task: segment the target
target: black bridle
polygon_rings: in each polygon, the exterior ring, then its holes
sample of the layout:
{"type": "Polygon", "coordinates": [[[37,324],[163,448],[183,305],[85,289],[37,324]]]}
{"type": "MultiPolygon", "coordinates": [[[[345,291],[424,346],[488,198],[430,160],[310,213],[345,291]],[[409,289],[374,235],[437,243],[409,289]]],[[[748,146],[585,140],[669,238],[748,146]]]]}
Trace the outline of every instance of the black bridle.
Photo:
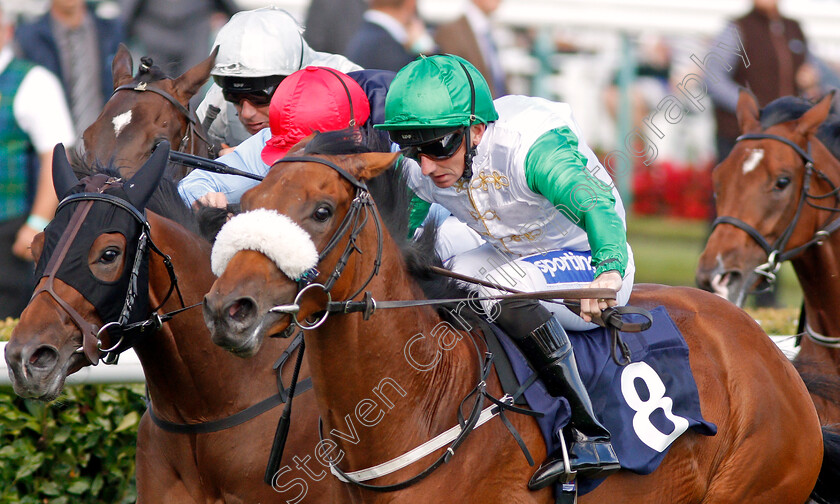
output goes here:
{"type": "MultiPolygon", "coordinates": [[[[316,267],[304,273],[298,282],[299,288],[294,305],[284,305],[271,310],[276,313],[292,313],[282,309],[291,306],[299,306],[297,301],[304,292],[314,287],[320,287],[329,298],[332,289],[343,272],[353,252],[362,252],[356,243],[370,216],[372,214],[377,236],[377,250],[372,270],[362,285],[347,298],[347,302],[359,295],[378,273],[382,262],[383,242],[383,235],[381,219],[366,184],[358,179],[336,164],[324,158],[313,156],[295,156],[279,159],[275,163],[304,162],[313,162],[329,167],[350,183],[355,189],[354,197],[347,212],[334,233],[320,252],[316,264],[320,264],[347,234],[347,243],[334,268],[323,284],[313,283],[320,273],[316,267]]],[[[321,325],[330,313],[339,310],[329,309],[333,304],[330,297],[328,309],[324,311],[324,316],[313,324],[307,325],[302,324],[294,316],[295,324],[304,329],[313,329],[321,325]]]]}
{"type": "Polygon", "coordinates": [[[119,91],[127,90],[137,92],[151,92],[162,97],[174,107],[187,121],[187,123],[184,134],[178,146],[178,152],[186,152],[190,154],[196,154],[196,143],[194,138],[198,138],[207,146],[210,157],[215,157],[215,144],[206,137],[199,126],[199,123],[195,113],[183,105],[168,93],[156,87],[150,87],[148,82],[143,81],[136,84],[130,84],[119,86],[113,90],[112,97],[119,91]]]}
{"type": "Polygon", "coordinates": [[[763,277],[770,288],[775,282],[781,264],[797,256],[810,247],[821,244],[835,231],[840,227],[840,220],[835,215],[829,216],[809,240],[799,246],[786,250],[789,241],[797,226],[806,203],[813,208],[834,213],[840,212],[840,189],[821,171],[816,168],[812,156],[793,141],[781,136],[762,133],[753,133],[739,136],[736,141],[769,139],[781,142],[793,149],[803,161],[805,170],[799,201],[794,216],[786,228],[772,244],[754,227],[735,217],[729,216],[719,216],[713,221],[712,230],[720,224],[730,224],[746,232],[767,254],[767,262],[756,267],[753,272],[763,277]],[[819,195],[809,194],[811,179],[814,175],[823,180],[832,188],[829,192],[819,195]],[[815,204],[809,200],[821,200],[832,197],[836,198],[835,207],[829,207],[815,204]]]}
{"type": "MultiPolygon", "coordinates": [[[[189,306],[185,306],[171,258],[157,247],[151,237],[151,226],[145,214],[129,202],[119,197],[101,192],[111,187],[122,184],[122,180],[110,178],[100,188],[89,184],[85,188],[85,192],[73,194],[63,199],[56,210],[56,214],[69,205],[79,203],[45,269],[46,283],[34,292],[32,298],[42,292],[48,293],[69,316],[82,333],[82,345],[74,353],[82,353],[93,366],[100,360],[106,364],[117,364],[120,354],[132,348],[144,339],[157,331],[177,314],[201,305],[201,302],[189,306]],[[88,322],[68,303],[56,293],[53,286],[59,268],[94,203],[99,201],[111,204],[128,213],[141,229],[137,239],[137,248],[130,275],[131,279],[117,320],[105,323],[100,328],[88,322]],[[144,320],[128,324],[136,307],[135,301],[138,295],[143,295],[141,287],[138,283],[138,274],[144,263],[150,261],[146,249],[160,255],[170,278],[170,285],[166,294],[158,306],[151,309],[144,320]],[[182,308],[163,314],[157,313],[175,292],[182,308]],[[118,341],[113,343],[110,332],[120,335],[118,341]]],[[[182,434],[199,434],[216,432],[234,427],[250,420],[288,401],[292,395],[297,396],[311,389],[311,378],[286,389],[282,381],[282,367],[294,350],[300,345],[302,351],[302,336],[291,344],[273,366],[277,373],[278,393],[230,416],[196,423],[178,423],[165,420],[155,414],[148,392],[145,399],[148,413],[154,424],[164,431],[182,434]]]]}
{"type": "Polygon", "coordinates": [[[85,188],[85,192],[73,194],[63,199],[56,209],[56,214],[70,204],[79,203],[60,239],[45,269],[46,282],[33,293],[32,299],[42,292],[49,294],[70,317],[82,334],[82,345],[75,353],[82,353],[92,365],[97,365],[100,359],[106,364],[116,364],[121,353],[131,348],[147,336],[155,332],[176,314],[201,304],[185,307],[170,257],[161,251],[152,240],[150,225],[144,213],[127,201],[113,195],[102,192],[110,186],[123,183],[118,179],[110,179],[96,192],[92,192],[89,186],[85,188]],[[113,205],[129,214],[139,225],[141,229],[137,239],[137,250],[132,264],[129,284],[118,319],[104,323],[100,328],[86,321],[75,309],[54,291],[54,279],[93,204],[98,201],[113,205]],[[131,319],[140,287],[137,282],[138,274],[144,261],[148,263],[147,249],[161,256],[170,278],[170,287],[160,304],[152,309],[145,320],[133,323],[126,323],[131,319]],[[156,313],[169,299],[173,292],[177,293],[182,308],[165,314],[156,313]],[[109,330],[120,336],[116,343],[110,340],[109,330]]]}
{"type": "MultiPolygon", "coordinates": [[[[330,313],[345,313],[362,312],[364,321],[368,319],[377,308],[398,308],[463,303],[467,299],[416,300],[376,302],[367,291],[362,301],[353,301],[379,272],[383,248],[383,237],[380,217],[365,183],[327,159],[313,156],[284,157],[276,162],[313,162],[329,167],[355,187],[355,195],[347,213],[318,257],[317,265],[331,252],[345,235],[349,234],[348,242],[333,271],[323,284],[313,283],[320,273],[314,268],[305,273],[298,282],[299,288],[293,304],[276,306],[268,311],[275,313],[286,313],[292,316],[291,328],[297,325],[305,330],[314,329],[323,324],[330,313]],[[374,217],[378,243],[373,270],[365,281],[346,301],[332,302],[329,293],[344,269],[353,251],[362,252],[355,243],[363,229],[371,212],[374,217]],[[309,325],[302,324],[296,317],[302,295],[311,288],[321,288],[328,297],[322,317],[309,325]]],[[[387,485],[371,485],[353,478],[339,468],[336,461],[331,461],[331,469],[345,481],[357,487],[378,492],[393,492],[409,487],[423,480],[444,464],[448,462],[477,425],[486,399],[492,402],[499,411],[505,425],[519,445],[531,465],[533,460],[518,432],[500,413],[509,411],[539,418],[542,413],[514,406],[514,397],[508,395],[498,400],[485,389],[495,356],[489,351],[482,353],[475,336],[469,328],[461,327],[469,336],[475,350],[479,381],[460,403],[457,412],[460,432],[439,457],[419,473],[399,483],[387,485]],[[463,413],[465,404],[474,397],[466,419],[463,413]]],[[[263,481],[270,485],[281,461],[288,428],[292,401],[290,396],[278,426],[263,481]]],[[[508,294],[470,298],[474,300],[524,297],[539,299],[552,296],[550,292],[508,294]]],[[[589,294],[578,293],[581,298],[592,296],[615,298],[615,292],[607,289],[590,289],[589,294]]],[[[293,391],[305,346],[301,343],[292,384],[293,391]]],[[[646,330],[653,321],[647,313],[648,323],[638,324],[638,330],[646,330]]],[[[553,297],[568,297],[569,291],[562,295],[555,291],[553,297]]],[[[625,330],[632,330],[632,324],[626,324],[625,330]]],[[[629,351],[625,356],[629,359],[629,351]]]]}

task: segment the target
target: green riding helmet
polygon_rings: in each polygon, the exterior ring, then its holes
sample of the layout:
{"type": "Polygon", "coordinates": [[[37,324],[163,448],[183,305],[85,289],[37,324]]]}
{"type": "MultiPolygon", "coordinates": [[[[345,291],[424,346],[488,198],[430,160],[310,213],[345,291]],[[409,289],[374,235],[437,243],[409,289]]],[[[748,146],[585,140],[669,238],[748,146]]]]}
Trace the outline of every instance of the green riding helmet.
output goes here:
{"type": "Polygon", "coordinates": [[[472,64],[460,57],[446,54],[427,57],[422,56],[401,69],[393,79],[386,97],[384,124],[374,125],[378,129],[400,132],[395,142],[402,146],[415,145],[441,136],[457,128],[479,123],[487,123],[498,119],[498,114],[494,106],[488,85],[480,73],[472,64]]]}

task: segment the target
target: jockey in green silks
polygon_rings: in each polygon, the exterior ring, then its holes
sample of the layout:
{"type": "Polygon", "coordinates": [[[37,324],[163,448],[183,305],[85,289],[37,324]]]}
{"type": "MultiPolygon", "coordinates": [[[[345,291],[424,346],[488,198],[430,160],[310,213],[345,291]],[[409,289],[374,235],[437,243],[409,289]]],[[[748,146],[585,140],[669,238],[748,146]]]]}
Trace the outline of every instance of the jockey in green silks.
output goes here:
{"type": "Polygon", "coordinates": [[[532,477],[528,485],[535,490],[564,479],[575,470],[580,477],[603,478],[620,468],[607,430],[595,416],[589,396],[580,378],[573,350],[564,328],[582,330],[596,327],[591,321],[609,306],[624,305],[630,297],[635,270],[632,252],[626,241],[625,213],[620,198],[605,169],[583,140],[568,105],[532,97],[506,96],[493,101],[487,83],[472,64],[451,54],[419,58],[402,69],[393,80],[386,99],[385,122],[375,127],[389,131],[392,141],[400,145],[405,155],[418,163],[404,163],[410,187],[423,200],[441,205],[482,237],[486,243],[468,251],[461,251],[445,263],[451,270],[524,291],[579,287],[611,288],[617,291],[617,300],[583,299],[579,317],[563,305],[531,300],[505,300],[498,303],[482,302],[483,309],[512,337],[553,395],[567,398],[572,414],[568,429],[570,469],[565,466],[561,453],[552,454],[532,477]]]}

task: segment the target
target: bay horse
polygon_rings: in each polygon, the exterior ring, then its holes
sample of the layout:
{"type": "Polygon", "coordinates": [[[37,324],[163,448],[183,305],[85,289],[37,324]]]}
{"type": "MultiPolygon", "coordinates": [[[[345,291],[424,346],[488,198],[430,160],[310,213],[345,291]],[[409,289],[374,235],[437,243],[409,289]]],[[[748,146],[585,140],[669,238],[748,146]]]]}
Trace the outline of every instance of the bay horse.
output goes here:
{"type": "MultiPolygon", "coordinates": [[[[115,169],[106,174],[96,173],[78,182],[61,147],[54,154],[53,179],[59,197],[74,193],[60,205],[54,220],[33,242],[33,254],[46,277],[41,278],[6,347],[5,357],[17,395],[47,401],[59,396],[67,376],[114,353],[101,351],[115,346],[119,352],[132,344],[145,372],[150,407],[140,420],[136,455],[138,503],[255,503],[286,502],[306,496],[301,502],[325,502],[332,482],[299,480],[272,487],[262,482],[270,447],[282,408],[278,396],[278,379],[271,365],[289,348],[289,340],[269,341],[270,351],[252,361],[239,359],[213,345],[199,310],[189,309],[173,315],[167,323],[156,323],[140,335],[110,324],[106,332],[98,328],[113,320],[101,312],[117,310],[121,327],[126,300],[131,297],[135,306],[148,305],[136,318],[156,322],[148,313],[170,314],[200,301],[215,280],[210,268],[210,243],[197,235],[190,210],[182,203],[170,179],[161,179],[169,151],[165,141],[133,177],[124,182],[115,169]],[[136,270],[138,287],[130,294],[117,280],[126,272],[135,273],[132,263],[144,233],[149,243],[145,258],[136,270]],[[87,215],[71,222],[68,217],[90,201],[92,205],[87,215]],[[62,257],[56,242],[64,237],[72,241],[62,257]],[[120,331],[129,343],[116,342],[120,331]],[[75,225],[80,231],[73,239],[75,225]]],[[[311,392],[299,394],[282,472],[307,463],[308,455],[317,443],[315,396],[311,392]]],[[[282,382],[289,385],[293,366],[282,367],[282,382]]],[[[310,375],[305,363],[300,376],[310,375]]]]}
{"type": "MultiPolygon", "coordinates": [[[[172,149],[203,157],[213,157],[213,146],[193,111],[189,110],[189,101],[198,92],[208,79],[214,63],[216,50],[206,59],[176,78],[167,77],[149,58],[142,58],[136,75],[132,76],[133,60],[126,45],[120,44],[112,64],[112,73],[114,92],[104,106],[96,121],[87,128],[82,136],[81,156],[86,166],[116,166],[123,176],[130,177],[150,156],[155,146],[163,140],[168,140],[172,149]]],[[[185,170],[177,169],[174,174],[176,180],[186,175],[185,170]]]]}
{"type": "Polygon", "coordinates": [[[698,285],[738,304],[759,284],[771,284],[781,263],[790,260],[804,293],[805,334],[794,362],[808,385],[823,423],[840,423],[840,315],[834,303],[840,295],[840,234],[834,232],[840,225],[840,158],[840,117],[829,117],[833,93],[814,104],[800,98],[788,97],[777,99],[759,112],[758,102],[750,92],[743,90],[739,96],[737,115],[742,134],[731,153],[713,171],[718,219],[698,263],[696,278],[698,285]]]}
{"type": "MultiPolygon", "coordinates": [[[[263,182],[243,195],[242,210],[266,220],[254,223],[250,245],[236,248],[213,246],[213,267],[219,276],[204,300],[205,317],[215,342],[240,356],[260,356],[265,337],[286,331],[293,313],[295,322],[309,326],[304,339],[324,435],[314,454],[320,462],[346,474],[389,462],[456,425],[471,425],[474,391],[484,388],[498,398],[503,393],[496,373],[485,374],[468,335],[449,326],[443,332],[441,315],[428,305],[381,313],[375,308],[389,300],[424,299],[420,281],[429,282],[419,260],[429,253],[409,248],[406,255],[401,253],[407,210],[407,202],[373,202],[365,184],[381,173],[389,174],[398,154],[368,153],[345,155],[316,145],[321,134],[309,143],[304,156],[288,157],[272,168],[263,182]],[[387,223],[400,214],[403,225],[381,229],[379,211],[387,223]],[[316,282],[300,291],[298,277],[316,282]],[[273,233],[259,235],[259,228],[271,224],[273,233]],[[369,292],[361,301],[347,302],[362,291],[369,292]],[[434,363],[422,369],[410,363],[434,363]]],[[[718,434],[710,437],[689,431],[675,441],[659,468],[647,476],[621,471],[578,500],[583,503],[805,503],[823,466],[820,486],[836,480],[827,473],[837,466],[836,434],[822,429],[808,393],[791,364],[749,316],[723,299],[698,289],[644,285],[636,287],[630,303],[644,307],[665,306],[687,341],[704,419],[717,424],[718,434]]],[[[491,420],[472,432],[455,453],[441,447],[399,470],[373,478],[376,485],[394,485],[390,494],[344,483],[338,501],[376,503],[457,502],[554,503],[551,489],[529,492],[526,483],[533,472],[501,421],[491,420]]],[[[546,456],[545,444],[534,418],[508,415],[536,460],[546,456]]],[[[829,500],[837,503],[836,487],[829,500]]]]}

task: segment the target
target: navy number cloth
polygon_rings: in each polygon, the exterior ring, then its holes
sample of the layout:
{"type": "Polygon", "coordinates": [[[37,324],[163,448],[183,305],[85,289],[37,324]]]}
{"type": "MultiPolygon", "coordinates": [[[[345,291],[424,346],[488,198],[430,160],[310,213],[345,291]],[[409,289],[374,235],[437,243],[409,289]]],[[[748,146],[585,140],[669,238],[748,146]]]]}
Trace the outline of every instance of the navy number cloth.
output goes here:
{"type": "MultiPolygon", "coordinates": [[[[713,435],[718,431],[715,425],[703,419],[696,384],[689,368],[689,350],[684,339],[664,308],[660,306],[651,311],[654,320],[650,329],[641,333],[621,333],[632,353],[632,363],[623,367],[616,365],[610,355],[610,335],[606,329],[600,328],[585,332],[569,332],[582,379],[591,397],[595,412],[612,436],[612,443],[623,468],[641,474],[648,474],[654,471],[664,458],[672,442],[689,428],[700,434],[713,435]]],[[[541,382],[537,380],[524,394],[530,407],[546,414],[538,421],[550,454],[561,448],[556,432],[567,424],[570,418],[570,410],[567,400],[550,397],[541,382]]],[[[514,343],[497,328],[493,326],[510,360],[519,383],[526,381],[533,373],[514,343]]],[[[582,480],[578,480],[579,496],[593,490],[602,480],[582,480]]]]}

